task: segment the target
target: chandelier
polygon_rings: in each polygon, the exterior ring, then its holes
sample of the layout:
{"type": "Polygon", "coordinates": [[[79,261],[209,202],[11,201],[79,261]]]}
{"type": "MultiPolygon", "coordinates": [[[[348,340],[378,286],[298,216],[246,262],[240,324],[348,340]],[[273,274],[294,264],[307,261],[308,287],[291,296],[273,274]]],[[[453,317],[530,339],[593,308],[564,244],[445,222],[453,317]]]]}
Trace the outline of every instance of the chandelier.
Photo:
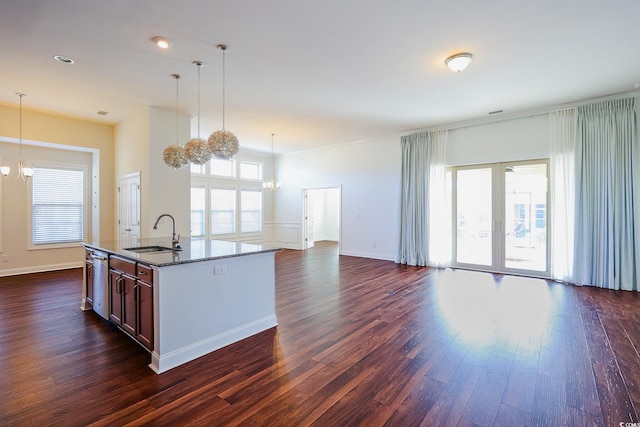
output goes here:
{"type": "MultiPolygon", "coordinates": [[[[25,94],[21,93],[16,93],[20,98],[19,121],[19,150],[18,173],[14,179],[20,178],[24,181],[33,176],[34,171],[33,168],[25,167],[22,158],[22,99],[25,94]]],[[[0,171],[4,177],[8,176],[11,170],[10,166],[0,166],[0,171]]]]}
{"type": "Polygon", "coordinates": [[[176,143],[169,146],[163,151],[163,158],[165,163],[169,166],[175,169],[180,169],[184,167],[189,163],[185,153],[185,149],[179,143],[179,105],[178,101],[179,97],[178,89],[180,76],[179,74],[170,74],[176,81],[176,104],[175,108],[176,128],[176,143]]]}
{"type": "Polygon", "coordinates": [[[191,163],[202,165],[208,162],[211,158],[212,154],[212,150],[209,144],[205,140],[200,137],[200,69],[203,63],[199,61],[193,61],[193,64],[198,68],[198,86],[197,93],[198,115],[197,137],[190,139],[185,145],[185,152],[188,159],[191,163]]]}
{"type": "Polygon", "coordinates": [[[274,177],[275,171],[274,148],[273,138],[275,136],[272,132],[271,145],[272,168],[272,176],[270,180],[262,183],[263,189],[269,191],[273,191],[278,190],[281,186],[280,182],[275,181],[274,177]]]}
{"type": "Polygon", "coordinates": [[[227,49],[226,45],[222,44],[217,46],[218,49],[222,51],[222,130],[218,130],[211,134],[208,140],[208,144],[213,156],[219,159],[228,160],[238,153],[239,147],[239,143],[237,137],[232,132],[225,130],[225,53],[227,49]]]}

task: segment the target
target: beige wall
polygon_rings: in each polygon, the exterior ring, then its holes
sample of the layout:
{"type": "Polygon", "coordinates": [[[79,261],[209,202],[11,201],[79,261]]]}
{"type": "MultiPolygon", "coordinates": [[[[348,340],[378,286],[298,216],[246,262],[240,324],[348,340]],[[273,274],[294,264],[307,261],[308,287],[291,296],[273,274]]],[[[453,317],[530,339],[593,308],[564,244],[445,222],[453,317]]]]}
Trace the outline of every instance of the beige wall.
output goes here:
{"type": "MultiPolygon", "coordinates": [[[[162,156],[164,148],[176,142],[176,122],[175,111],[154,107],[141,107],[131,118],[120,123],[116,128],[116,180],[132,173],[140,172],[141,188],[141,215],[140,234],[142,238],[171,236],[171,226],[168,219],[164,219],[158,230],[151,230],[156,218],[163,213],[171,214],[176,220],[176,232],[186,239],[190,234],[190,172],[188,167],[178,170],[172,169],[165,164],[162,156]]],[[[190,138],[190,117],[182,114],[179,118],[179,140],[182,145],[190,138]]]]}
{"type": "MultiPolygon", "coordinates": [[[[112,239],[114,235],[114,219],[115,211],[113,207],[114,193],[114,126],[62,116],[29,110],[25,108],[23,112],[23,159],[28,163],[31,158],[47,159],[55,157],[63,159],[75,155],[77,150],[84,151],[84,156],[97,156],[98,160],[94,172],[99,173],[99,177],[93,177],[99,182],[97,211],[100,215],[93,215],[99,223],[94,227],[90,227],[90,234],[99,234],[99,239],[112,239]]],[[[2,184],[2,237],[2,257],[0,257],[0,276],[65,268],[82,265],[82,250],[79,246],[72,248],[26,250],[29,239],[27,231],[27,208],[28,184],[19,180],[13,181],[4,178],[2,184]]],[[[0,105],[0,139],[19,139],[19,109],[12,106],[0,105]]],[[[17,144],[1,144],[0,149],[0,159],[3,164],[7,164],[13,168],[12,175],[17,164],[19,149],[17,144]]]]}

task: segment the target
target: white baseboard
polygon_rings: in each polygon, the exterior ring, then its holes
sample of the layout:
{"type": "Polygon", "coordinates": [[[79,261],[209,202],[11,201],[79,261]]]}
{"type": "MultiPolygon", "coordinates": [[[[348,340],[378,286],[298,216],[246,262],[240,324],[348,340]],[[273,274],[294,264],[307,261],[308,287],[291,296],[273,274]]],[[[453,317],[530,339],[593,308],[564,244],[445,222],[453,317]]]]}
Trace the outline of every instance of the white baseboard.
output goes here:
{"type": "Polygon", "coordinates": [[[17,275],[43,272],[61,270],[77,268],[82,268],[84,265],[84,261],[78,261],[66,263],[45,265],[29,266],[10,269],[0,269],[0,277],[12,276],[17,275]]]}
{"type": "Polygon", "coordinates": [[[395,257],[387,255],[376,254],[361,252],[350,252],[344,251],[340,254],[346,256],[351,256],[365,258],[366,258],[389,261],[395,261],[395,257]]]}
{"type": "Polygon", "coordinates": [[[152,354],[152,359],[149,367],[158,374],[162,373],[197,358],[266,330],[278,325],[277,320],[275,315],[271,315],[220,334],[160,356],[154,351],[152,354]]]}

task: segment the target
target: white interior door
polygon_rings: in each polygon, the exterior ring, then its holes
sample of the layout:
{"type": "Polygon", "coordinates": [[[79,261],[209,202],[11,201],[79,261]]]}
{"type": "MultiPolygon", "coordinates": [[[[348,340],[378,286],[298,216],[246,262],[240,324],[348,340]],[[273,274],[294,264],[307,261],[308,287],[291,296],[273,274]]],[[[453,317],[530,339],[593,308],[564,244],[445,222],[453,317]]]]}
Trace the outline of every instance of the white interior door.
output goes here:
{"type": "Polygon", "coordinates": [[[127,245],[132,246],[139,244],[140,240],[140,219],[141,215],[140,196],[140,174],[136,173],[119,179],[118,184],[118,231],[119,239],[127,245]]]}
{"type": "Polygon", "coordinates": [[[304,249],[308,249],[314,247],[314,240],[313,199],[312,192],[309,190],[304,190],[304,249]]]}

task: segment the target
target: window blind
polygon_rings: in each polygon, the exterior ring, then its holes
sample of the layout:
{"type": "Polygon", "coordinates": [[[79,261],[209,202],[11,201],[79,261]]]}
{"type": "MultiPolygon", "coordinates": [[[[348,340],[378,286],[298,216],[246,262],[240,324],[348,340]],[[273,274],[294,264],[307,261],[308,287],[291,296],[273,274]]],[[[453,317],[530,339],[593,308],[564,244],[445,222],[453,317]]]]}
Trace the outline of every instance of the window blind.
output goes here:
{"type": "Polygon", "coordinates": [[[32,244],[36,245],[73,242],[79,242],[83,241],[84,197],[84,172],[80,170],[75,170],[51,168],[43,168],[35,167],[32,179],[32,244]]]}

